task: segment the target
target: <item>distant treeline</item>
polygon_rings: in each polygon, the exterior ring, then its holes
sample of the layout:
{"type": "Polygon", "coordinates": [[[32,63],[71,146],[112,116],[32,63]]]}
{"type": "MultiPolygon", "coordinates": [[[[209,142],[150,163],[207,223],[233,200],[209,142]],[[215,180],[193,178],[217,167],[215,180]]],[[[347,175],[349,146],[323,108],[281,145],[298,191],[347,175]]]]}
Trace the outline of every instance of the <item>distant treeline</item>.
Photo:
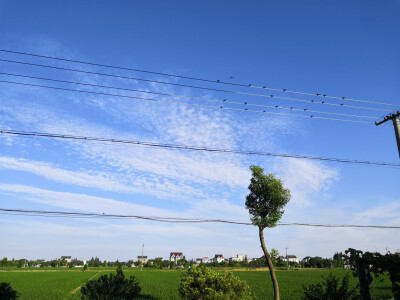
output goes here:
{"type": "MultiPolygon", "coordinates": [[[[75,258],[68,262],[64,259],[55,259],[46,261],[42,260],[34,260],[22,259],[16,260],[12,259],[10,260],[5,257],[0,261],[0,267],[16,267],[20,268],[27,267],[84,267],[85,263],[89,267],[135,267],[158,268],[158,269],[180,267],[187,268],[196,264],[193,260],[179,259],[176,264],[172,261],[157,258],[142,265],[140,261],[129,260],[125,262],[113,261],[102,261],[97,257],[93,257],[89,260],[83,261],[75,258]]],[[[293,267],[328,268],[343,268],[344,265],[341,253],[336,253],[332,258],[310,257],[307,260],[300,263],[293,262],[289,262],[289,266],[293,267]]],[[[238,268],[243,267],[266,267],[267,265],[266,259],[262,257],[263,258],[240,261],[223,261],[219,263],[215,262],[206,263],[207,266],[222,267],[234,267],[238,268]]],[[[273,258],[273,262],[276,267],[287,267],[286,261],[282,261],[276,258],[273,258]]]]}

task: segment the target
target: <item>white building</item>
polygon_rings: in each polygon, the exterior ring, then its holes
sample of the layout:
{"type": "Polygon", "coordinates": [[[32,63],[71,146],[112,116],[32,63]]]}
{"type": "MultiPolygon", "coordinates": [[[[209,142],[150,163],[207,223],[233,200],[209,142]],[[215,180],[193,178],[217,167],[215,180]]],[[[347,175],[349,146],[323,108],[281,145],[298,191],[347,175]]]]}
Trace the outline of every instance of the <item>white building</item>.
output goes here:
{"type": "Polygon", "coordinates": [[[224,258],[222,254],[215,254],[214,259],[213,257],[213,262],[215,262],[220,263],[224,261],[224,258]]]}
{"type": "Polygon", "coordinates": [[[309,261],[311,258],[310,256],[308,256],[304,257],[301,261],[302,264],[303,262],[303,264],[309,261]]]}
{"type": "Polygon", "coordinates": [[[173,261],[176,265],[178,261],[178,260],[183,259],[184,259],[183,253],[181,252],[170,252],[170,261],[173,261]]]}
{"type": "Polygon", "coordinates": [[[241,262],[245,260],[245,257],[241,254],[237,254],[236,257],[232,257],[228,260],[236,262],[241,262]]]}
{"type": "Polygon", "coordinates": [[[61,261],[64,260],[68,263],[70,263],[72,259],[72,257],[70,256],[61,256],[61,260],[60,258],[61,261]]]}
{"type": "Polygon", "coordinates": [[[141,262],[142,264],[143,265],[147,263],[148,261],[148,260],[147,256],[137,256],[137,261],[141,262]]]}
{"type": "Polygon", "coordinates": [[[205,264],[210,263],[210,259],[207,257],[203,257],[202,259],[202,263],[205,264]]]}
{"type": "Polygon", "coordinates": [[[282,256],[278,257],[278,261],[279,260],[283,262],[285,262],[289,261],[289,263],[299,263],[299,260],[296,255],[287,255],[287,260],[286,257],[282,256]]]}

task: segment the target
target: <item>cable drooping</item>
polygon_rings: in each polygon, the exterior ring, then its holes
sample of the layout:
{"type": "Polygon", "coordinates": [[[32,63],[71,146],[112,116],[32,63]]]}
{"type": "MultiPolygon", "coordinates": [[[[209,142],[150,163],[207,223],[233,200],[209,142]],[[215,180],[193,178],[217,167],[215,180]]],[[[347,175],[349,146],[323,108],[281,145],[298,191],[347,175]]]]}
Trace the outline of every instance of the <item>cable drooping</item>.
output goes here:
{"type": "Polygon", "coordinates": [[[19,85],[36,87],[43,88],[59,90],[74,92],[107,96],[140,100],[145,101],[175,104],[213,109],[222,110],[240,111],[245,112],[276,115],[296,117],[307,118],[345,122],[366,124],[371,125],[375,125],[375,123],[370,121],[364,121],[343,119],[324,117],[313,115],[302,115],[283,113],[272,112],[264,110],[262,111],[247,109],[232,108],[220,105],[221,106],[212,106],[200,104],[195,104],[191,103],[168,100],[149,98],[140,97],[107,93],[81,90],[77,90],[73,89],[49,86],[34,84],[19,82],[8,81],[4,80],[0,80],[0,83],[3,83],[19,85]]]}
{"type": "Polygon", "coordinates": [[[345,107],[361,109],[368,110],[381,111],[387,113],[391,111],[387,109],[372,108],[359,106],[353,106],[342,103],[339,104],[335,103],[331,103],[324,101],[308,100],[285,97],[281,97],[273,95],[258,94],[220,89],[190,85],[154,80],[140,78],[127,76],[117,75],[105,73],[96,72],[80,70],[62,67],[58,67],[54,66],[39,64],[17,61],[12,60],[0,59],[0,61],[26,65],[40,67],[48,68],[81,73],[95,75],[124,79],[140,81],[160,84],[191,88],[205,90],[209,91],[220,92],[243,95],[249,96],[253,96],[267,98],[274,98],[283,100],[303,102],[327,105],[341,107],[345,107]]]}
{"type": "Polygon", "coordinates": [[[355,99],[344,97],[330,96],[326,94],[301,92],[285,89],[280,89],[272,88],[265,86],[257,86],[250,84],[237,83],[229,82],[218,80],[214,80],[195,77],[187,76],[165,73],[133,68],[111,65],[105,64],[95,63],[84,61],[62,58],[50,56],[41,55],[32,53],[9,50],[4,49],[0,49],[1,52],[11,53],[16,54],[28,56],[37,57],[61,61],[70,62],[94,66],[98,66],[103,67],[121,70],[132,71],[156,75],[166,76],[171,77],[183,79],[194,80],[204,82],[221,84],[240,87],[263,89],[274,91],[297,94],[309,96],[314,96],[333,99],[366,103],[372,104],[385,105],[394,107],[398,105],[377,101],[371,101],[367,100],[355,99]]]}
{"type": "Polygon", "coordinates": [[[212,148],[193,146],[173,144],[158,143],[154,142],[138,141],[104,138],[81,136],[35,132],[2,129],[0,129],[0,133],[12,135],[25,136],[64,139],[87,141],[107,142],[126,144],[139,145],[159,148],[166,149],[166,148],[184,150],[209,152],[224,153],[250,155],[267,156],[278,157],[307,159],[314,160],[335,162],[368,165],[384,166],[395,167],[400,167],[400,164],[396,163],[381,162],[358,160],[351,159],[331,158],[314,156],[304,155],[300,155],[277,153],[262,152],[230,149],[212,148]]]}
{"type": "Polygon", "coordinates": [[[321,111],[314,110],[306,108],[299,108],[280,106],[276,105],[276,106],[256,104],[250,103],[246,101],[243,102],[233,101],[225,99],[214,99],[199,97],[193,97],[189,96],[172,94],[168,93],[163,93],[150,91],[119,87],[104,85],[92,84],[73,81],[62,80],[58,79],[41,77],[10,73],[0,72],[0,75],[4,75],[18,77],[41,80],[49,81],[54,82],[71,84],[85,86],[118,90],[132,92],[144,93],[148,94],[180,98],[202,101],[232,104],[237,105],[242,105],[254,107],[270,108],[277,109],[283,109],[287,110],[314,113],[334,115],[352,117],[372,119],[376,120],[378,118],[374,117],[361,115],[348,114],[331,112],[321,111]]]}
{"type": "MultiPolygon", "coordinates": [[[[78,218],[101,218],[124,219],[138,219],[150,221],[169,223],[220,223],[242,225],[254,225],[249,222],[218,219],[205,219],[191,218],[169,217],[146,216],[134,215],[108,214],[71,212],[57,211],[32,210],[10,209],[0,208],[0,212],[3,214],[7,214],[27,216],[40,216],[44,217],[48,216],[53,217],[78,218]]],[[[296,223],[279,223],[275,226],[302,226],[313,227],[336,228],[363,228],[386,229],[400,229],[400,226],[370,225],[339,224],[323,224],[301,223],[294,222],[296,223]]]]}

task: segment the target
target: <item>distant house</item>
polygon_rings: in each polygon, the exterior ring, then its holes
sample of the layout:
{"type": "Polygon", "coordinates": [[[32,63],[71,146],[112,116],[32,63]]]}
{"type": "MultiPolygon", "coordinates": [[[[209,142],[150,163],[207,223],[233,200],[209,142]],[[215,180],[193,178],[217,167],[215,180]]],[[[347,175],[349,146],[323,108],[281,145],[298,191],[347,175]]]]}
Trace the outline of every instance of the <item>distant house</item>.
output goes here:
{"type": "Polygon", "coordinates": [[[64,260],[68,263],[70,263],[72,259],[72,257],[70,256],[61,256],[61,260],[60,258],[61,261],[64,260]]]}
{"type": "Polygon", "coordinates": [[[147,263],[148,261],[148,260],[147,256],[137,256],[137,261],[141,262],[142,264],[143,265],[147,263]]]}
{"type": "Polygon", "coordinates": [[[229,258],[229,261],[234,262],[241,262],[245,260],[245,257],[241,254],[237,254],[236,257],[233,257],[229,258]]]}
{"type": "Polygon", "coordinates": [[[183,259],[184,259],[183,253],[181,252],[170,252],[170,261],[175,262],[173,263],[177,264],[178,260],[183,259]]]}
{"type": "Polygon", "coordinates": [[[45,259],[38,259],[35,261],[42,263],[48,261],[45,259]]]}
{"type": "Polygon", "coordinates": [[[299,260],[296,255],[287,255],[287,259],[283,256],[279,256],[278,259],[280,261],[285,262],[289,261],[289,263],[292,262],[299,263],[299,260]]]}
{"type": "Polygon", "coordinates": [[[202,263],[202,258],[196,258],[195,263],[195,264],[199,264],[202,263]]]}
{"type": "Polygon", "coordinates": [[[214,259],[213,257],[213,262],[220,263],[225,260],[224,259],[224,258],[222,254],[215,254],[214,259]]]}
{"type": "Polygon", "coordinates": [[[202,263],[205,264],[210,263],[210,259],[207,257],[203,257],[202,259],[202,263]]]}
{"type": "Polygon", "coordinates": [[[302,264],[303,262],[303,264],[309,261],[311,258],[310,256],[308,256],[304,257],[301,261],[302,264]]]}

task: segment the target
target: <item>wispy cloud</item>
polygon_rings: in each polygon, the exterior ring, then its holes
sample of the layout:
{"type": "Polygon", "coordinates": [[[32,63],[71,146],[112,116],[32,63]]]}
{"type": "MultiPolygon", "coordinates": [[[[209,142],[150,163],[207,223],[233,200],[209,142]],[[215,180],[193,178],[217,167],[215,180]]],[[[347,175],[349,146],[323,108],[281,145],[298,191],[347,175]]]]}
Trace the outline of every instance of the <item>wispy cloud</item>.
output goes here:
{"type": "Polygon", "coordinates": [[[285,184],[291,190],[293,198],[292,203],[295,203],[299,205],[310,204],[323,193],[329,190],[333,183],[338,180],[339,174],[337,169],[328,167],[322,163],[307,160],[293,159],[287,159],[285,160],[281,160],[281,164],[278,165],[277,173],[281,174],[285,184]]]}
{"type": "Polygon", "coordinates": [[[45,205],[79,211],[85,211],[97,213],[124,214],[128,214],[143,215],[147,216],[151,215],[164,216],[169,216],[173,214],[173,211],[163,209],[159,209],[154,207],[119,201],[112,199],[67,192],[60,192],[47,190],[24,185],[8,184],[0,184],[0,191],[15,194],[20,194],[24,199],[45,205]]]}
{"type": "MultiPolygon", "coordinates": [[[[18,171],[20,175],[12,184],[0,183],[0,192],[45,207],[103,213],[214,218],[248,221],[249,217],[244,205],[250,175],[249,164],[260,164],[269,172],[277,173],[292,191],[293,199],[286,212],[291,221],[296,221],[299,205],[315,203],[316,199],[328,192],[330,186],[339,179],[339,170],[323,164],[304,160],[249,157],[239,155],[160,149],[146,147],[61,140],[55,142],[42,139],[26,139],[19,137],[7,137],[4,151],[0,155],[0,167],[6,170],[18,171]],[[33,175],[43,178],[30,187],[26,179],[33,175]],[[74,193],[69,191],[69,187],[84,187],[84,193],[74,193]],[[62,183],[55,189],[51,182],[62,183]],[[145,196],[146,206],[140,199],[145,196]]],[[[149,103],[138,100],[59,92],[34,88],[19,88],[10,86],[0,92],[0,126],[7,128],[34,131],[160,142],[233,149],[285,152],[281,140],[291,134],[302,134],[302,122],[265,115],[242,114],[221,110],[205,109],[173,104],[149,103]]],[[[88,228],[81,231],[81,236],[91,237],[97,246],[99,232],[103,231],[111,241],[113,235],[124,236],[131,234],[142,240],[149,236],[156,236],[167,252],[174,247],[190,251],[195,255],[212,255],[206,251],[225,251],[234,256],[236,249],[258,257],[259,244],[251,226],[238,227],[223,225],[193,225],[121,224],[113,223],[90,225],[79,219],[78,225],[36,222],[38,235],[52,234],[55,239],[58,231],[72,236],[82,223],[88,228]],[[52,230],[48,224],[58,224],[52,230]],[[203,246],[206,239],[210,245],[203,246]]],[[[187,89],[174,88],[160,85],[68,73],[63,75],[56,74],[66,79],[82,82],[120,86],[173,94],[216,98],[217,96],[187,89]]],[[[73,58],[73,54],[50,42],[37,50],[42,53],[73,58]]],[[[291,233],[280,228],[274,228],[271,235],[272,245],[280,246],[282,233],[291,233]]],[[[139,93],[125,93],[130,95],[145,96],[139,93]]],[[[146,95],[152,98],[160,99],[165,97],[146,95]]]]}

